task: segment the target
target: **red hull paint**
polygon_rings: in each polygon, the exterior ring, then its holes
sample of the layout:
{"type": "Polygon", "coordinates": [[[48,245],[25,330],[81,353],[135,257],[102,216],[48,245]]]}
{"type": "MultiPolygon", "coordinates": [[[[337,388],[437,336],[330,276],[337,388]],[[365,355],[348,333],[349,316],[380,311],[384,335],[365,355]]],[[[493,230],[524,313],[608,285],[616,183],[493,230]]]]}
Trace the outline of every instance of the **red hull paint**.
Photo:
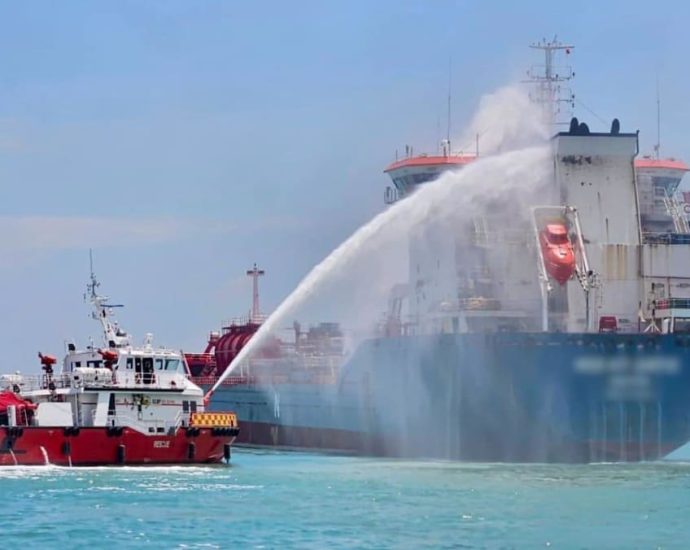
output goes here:
{"type": "Polygon", "coordinates": [[[218,463],[224,459],[224,446],[233,442],[239,430],[227,430],[231,435],[218,435],[212,428],[198,428],[191,431],[180,429],[173,435],[147,435],[125,427],[120,434],[114,435],[105,428],[80,428],[78,434],[66,434],[64,428],[34,427],[22,427],[19,435],[16,428],[1,427],[0,432],[0,466],[15,465],[44,465],[47,459],[50,464],[66,466],[105,465],[184,464],[218,463]],[[124,460],[121,459],[120,445],[124,445],[124,460]]]}

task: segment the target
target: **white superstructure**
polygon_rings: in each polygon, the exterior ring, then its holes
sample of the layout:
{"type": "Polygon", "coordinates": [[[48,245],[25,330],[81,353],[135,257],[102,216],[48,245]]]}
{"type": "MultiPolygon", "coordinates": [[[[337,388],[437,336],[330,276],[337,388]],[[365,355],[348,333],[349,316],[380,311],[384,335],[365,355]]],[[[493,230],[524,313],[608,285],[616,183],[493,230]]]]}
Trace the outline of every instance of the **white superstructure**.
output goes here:
{"type": "Polygon", "coordinates": [[[121,329],[110,313],[114,306],[107,303],[108,298],[97,293],[99,284],[92,272],[87,296],[93,307],[93,317],[102,325],[104,341],[101,347],[90,346],[80,351],[70,342],[60,373],[53,373],[54,357],[40,355],[44,374],[36,376],[16,374],[0,376],[0,390],[9,390],[37,405],[35,420],[36,426],[127,427],[146,434],[169,434],[181,427],[189,426],[191,414],[204,412],[203,391],[189,379],[184,356],[181,351],[154,347],[150,333],[141,347],[133,345],[129,335],[121,329]]]}

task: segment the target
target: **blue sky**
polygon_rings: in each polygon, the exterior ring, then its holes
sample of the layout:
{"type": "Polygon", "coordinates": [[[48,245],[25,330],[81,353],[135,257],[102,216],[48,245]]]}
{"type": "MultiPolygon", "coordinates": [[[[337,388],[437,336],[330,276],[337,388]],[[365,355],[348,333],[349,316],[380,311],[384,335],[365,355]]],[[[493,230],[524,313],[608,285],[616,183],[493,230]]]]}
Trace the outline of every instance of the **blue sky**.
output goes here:
{"type": "Polygon", "coordinates": [[[267,270],[261,291],[266,310],[276,306],[308,270],[344,238],[383,207],[384,167],[407,142],[420,151],[435,148],[439,118],[444,119],[449,55],[452,59],[454,135],[467,124],[482,94],[519,80],[535,58],[526,44],[555,34],[576,45],[570,60],[577,74],[572,87],[580,102],[575,112],[595,129],[603,126],[583,105],[603,119],[620,118],[624,130],[641,130],[642,151],[651,151],[656,131],[655,87],[658,73],[662,98],[662,153],[690,160],[687,29],[690,7],[681,2],[493,2],[437,0],[359,2],[144,1],[0,2],[0,254],[1,341],[10,361],[1,370],[36,370],[36,351],[62,353],[64,339],[74,337],[83,344],[96,329],[81,298],[88,274],[88,248],[93,247],[103,289],[128,306],[121,313],[123,324],[140,337],[152,330],[161,344],[201,349],[208,331],[250,307],[250,283],[242,273],[255,261],[267,270]]]}

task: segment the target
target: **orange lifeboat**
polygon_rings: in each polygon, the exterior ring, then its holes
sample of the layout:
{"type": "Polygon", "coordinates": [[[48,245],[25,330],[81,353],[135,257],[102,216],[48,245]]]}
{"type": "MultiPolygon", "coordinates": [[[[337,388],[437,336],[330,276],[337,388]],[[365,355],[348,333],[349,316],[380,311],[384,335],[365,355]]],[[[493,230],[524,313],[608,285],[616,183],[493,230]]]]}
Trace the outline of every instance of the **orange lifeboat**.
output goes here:
{"type": "Polygon", "coordinates": [[[564,223],[550,223],[539,233],[539,238],[546,270],[548,274],[556,280],[561,285],[565,284],[575,271],[575,257],[573,247],[568,237],[568,233],[564,223]]]}

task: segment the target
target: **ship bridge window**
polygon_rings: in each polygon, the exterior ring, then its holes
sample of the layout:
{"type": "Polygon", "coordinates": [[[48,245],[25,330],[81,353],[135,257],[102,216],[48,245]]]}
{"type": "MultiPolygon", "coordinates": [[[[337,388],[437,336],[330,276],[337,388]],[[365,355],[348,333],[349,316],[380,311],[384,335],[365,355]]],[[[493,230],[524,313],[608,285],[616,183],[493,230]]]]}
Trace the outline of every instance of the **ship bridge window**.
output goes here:
{"type": "Polygon", "coordinates": [[[134,363],[134,362],[133,358],[129,357],[128,357],[126,361],[126,369],[130,370],[133,369],[134,363]]]}
{"type": "Polygon", "coordinates": [[[164,362],[165,361],[161,358],[156,358],[155,361],[155,366],[156,370],[163,370],[164,362]]]}
{"type": "Polygon", "coordinates": [[[653,177],[652,182],[655,187],[662,187],[667,193],[671,194],[675,191],[678,186],[680,182],[680,178],[676,177],[665,177],[653,177]]]}
{"type": "Polygon", "coordinates": [[[101,368],[102,364],[102,361],[98,360],[95,360],[91,361],[87,361],[87,367],[96,368],[101,368]]]}
{"type": "Polygon", "coordinates": [[[414,183],[418,184],[427,182],[430,178],[428,174],[414,174],[413,179],[414,183]]]}
{"type": "Polygon", "coordinates": [[[690,334],[690,318],[676,318],[674,321],[674,333],[690,334]]]}
{"type": "Polygon", "coordinates": [[[177,372],[179,368],[180,363],[179,359],[167,359],[165,363],[165,370],[168,371],[177,372]]]}
{"type": "Polygon", "coordinates": [[[154,380],[154,362],[152,357],[135,357],[134,360],[136,378],[145,384],[151,384],[154,380]]]}

